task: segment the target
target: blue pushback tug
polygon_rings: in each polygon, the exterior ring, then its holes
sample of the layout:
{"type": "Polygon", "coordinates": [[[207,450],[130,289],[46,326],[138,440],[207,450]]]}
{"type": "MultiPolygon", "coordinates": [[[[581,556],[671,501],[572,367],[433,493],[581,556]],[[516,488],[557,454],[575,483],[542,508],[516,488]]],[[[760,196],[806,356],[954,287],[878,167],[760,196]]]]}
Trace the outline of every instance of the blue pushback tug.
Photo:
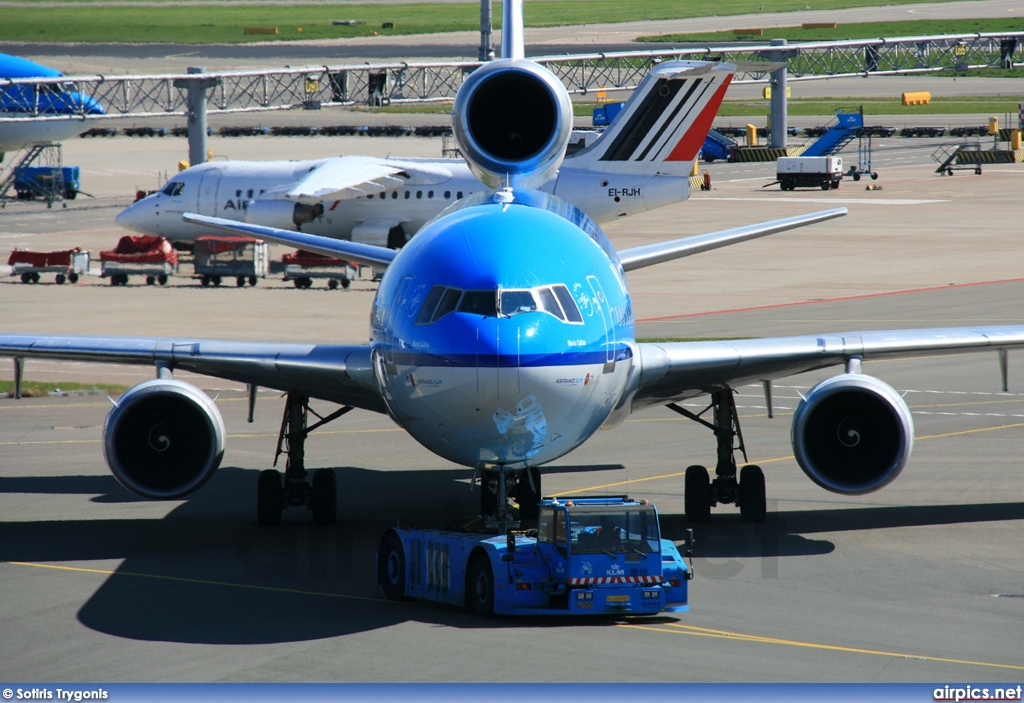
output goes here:
{"type": "MultiPolygon", "coordinates": [[[[382,537],[378,557],[378,578],[388,599],[417,598],[468,607],[479,615],[649,614],[688,611],[687,586],[693,572],[673,542],[661,537],[656,506],[621,496],[613,497],[561,499],[546,498],[540,502],[537,529],[496,535],[420,529],[390,528],[382,537]]],[[[692,536],[687,539],[687,557],[691,554],[692,536]]]]}

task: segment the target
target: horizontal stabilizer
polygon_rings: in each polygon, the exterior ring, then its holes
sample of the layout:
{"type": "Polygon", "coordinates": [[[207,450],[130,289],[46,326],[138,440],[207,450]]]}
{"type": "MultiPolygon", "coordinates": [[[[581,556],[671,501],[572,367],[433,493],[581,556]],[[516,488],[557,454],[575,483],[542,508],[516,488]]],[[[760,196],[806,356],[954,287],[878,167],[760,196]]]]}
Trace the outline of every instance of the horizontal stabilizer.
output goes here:
{"type": "Polygon", "coordinates": [[[629,271],[696,254],[737,243],[820,222],[846,215],[848,210],[844,207],[735,228],[627,249],[618,252],[624,270],[629,271]]]}
{"type": "Polygon", "coordinates": [[[397,255],[397,251],[381,247],[269,227],[242,223],[236,221],[200,215],[192,213],[184,213],[181,218],[186,222],[219,230],[232,234],[252,237],[287,246],[293,246],[302,250],[379,268],[386,268],[397,255]]]}

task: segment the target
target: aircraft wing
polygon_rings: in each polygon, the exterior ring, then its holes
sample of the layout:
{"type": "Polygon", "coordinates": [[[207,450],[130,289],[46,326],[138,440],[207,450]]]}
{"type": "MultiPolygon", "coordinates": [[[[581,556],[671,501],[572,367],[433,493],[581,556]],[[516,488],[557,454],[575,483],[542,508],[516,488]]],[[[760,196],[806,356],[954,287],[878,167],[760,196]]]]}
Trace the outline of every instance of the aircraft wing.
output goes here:
{"type": "Polygon", "coordinates": [[[284,198],[296,202],[312,204],[325,200],[343,200],[354,199],[364,195],[390,191],[408,185],[430,185],[442,182],[452,177],[452,172],[442,165],[359,156],[343,156],[326,160],[284,194],[284,198]]]}
{"type": "Polygon", "coordinates": [[[374,378],[369,347],[365,345],[328,345],[222,341],[191,339],[32,335],[0,335],[0,356],[20,358],[44,358],[70,361],[159,366],[266,387],[378,412],[386,412],[374,378]]]}
{"type": "Polygon", "coordinates": [[[286,246],[293,246],[303,250],[379,268],[386,268],[397,254],[398,251],[372,245],[268,227],[190,213],[184,213],[181,218],[187,222],[219,230],[233,234],[254,237],[286,246]]]}
{"type": "Polygon", "coordinates": [[[629,271],[700,253],[714,249],[843,216],[848,212],[847,207],[827,210],[699,235],[621,250],[617,253],[625,271],[629,271]]]}
{"type": "MultiPolygon", "coordinates": [[[[633,398],[633,409],[658,404],[664,404],[703,394],[714,389],[771,380],[816,369],[847,363],[849,359],[859,358],[864,360],[986,351],[1004,352],[1009,349],[1024,347],[1024,326],[991,326],[987,327],[942,328],[859,332],[821,335],[721,341],[639,344],[641,371],[638,389],[633,398]]],[[[1006,384],[1006,367],[1004,359],[1002,363],[1004,389],[1006,384]]]]}

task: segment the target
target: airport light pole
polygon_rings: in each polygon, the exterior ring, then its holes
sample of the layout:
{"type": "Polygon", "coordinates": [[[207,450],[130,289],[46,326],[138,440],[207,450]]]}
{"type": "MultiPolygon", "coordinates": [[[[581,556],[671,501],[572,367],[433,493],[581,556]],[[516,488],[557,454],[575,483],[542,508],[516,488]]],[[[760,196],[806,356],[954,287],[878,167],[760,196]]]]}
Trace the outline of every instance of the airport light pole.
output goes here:
{"type": "MultiPolygon", "coordinates": [[[[788,144],[788,129],[787,78],[788,74],[786,61],[793,53],[789,51],[780,50],[771,53],[771,61],[780,62],[781,66],[771,72],[769,84],[771,88],[770,109],[771,128],[769,142],[769,146],[775,148],[786,148],[788,144]]],[[[771,39],[771,46],[783,46],[787,44],[787,39],[771,39]]]]}
{"type": "Polygon", "coordinates": [[[492,0],[481,0],[480,15],[480,26],[481,40],[478,52],[478,60],[482,62],[493,60],[495,56],[493,47],[492,0]]]}
{"type": "Polygon", "coordinates": [[[174,80],[175,87],[186,91],[187,115],[187,134],[189,149],[189,165],[193,166],[207,161],[207,129],[206,90],[220,84],[220,80],[216,78],[203,78],[204,71],[203,67],[187,67],[187,73],[197,77],[174,80]]]}

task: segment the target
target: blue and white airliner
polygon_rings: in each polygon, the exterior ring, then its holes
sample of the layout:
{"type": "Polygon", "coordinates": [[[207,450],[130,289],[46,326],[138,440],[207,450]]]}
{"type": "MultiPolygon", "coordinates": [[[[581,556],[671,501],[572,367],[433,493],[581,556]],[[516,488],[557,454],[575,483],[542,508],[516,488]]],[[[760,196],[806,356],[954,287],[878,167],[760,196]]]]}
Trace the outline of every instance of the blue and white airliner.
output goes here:
{"type": "MultiPolygon", "coordinates": [[[[1024,345],[1024,326],[907,330],[707,342],[637,343],[627,274],[647,266],[844,215],[842,208],[617,251],[594,222],[570,202],[534,189],[558,170],[570,133],[571,105],[562,84],[547,69],[523,59],[521,4],[506,1],[503,58],[479,68],[465,80],[454,105],[455,134],[469,167],[486,188],[452,205],[399,250],[193,214],[182,215],[186,221],[387,269],[373,303],[368,344],[283,344],[191,339],[0,335],[0,355],[14,357],[18,382],[26,357],[152,365],[158,377],[127,390],[109,413],[103,430],[106,459],[117,479],[136,494],[159,499],[177,499],[199,488],[217,469],[224,451],[225,426],[214,402],[201,390],[172,376],[177,369],[248,383],[253,403],[258,385],[285,392],[287,399],[281,440],[290,458],[284,476],[270,468],[259,475],[257,514],[262,524],[276,523],[286,506],[308,506],[318,524],[335,520],[335,476],[321,468],[308,480],[302,457],[311,397],[343,406],[313,427],[356,408],[387,414],[427,449],[459,465],[478,468],[498,490],[481,490],[480,514],[507,524],[517,501],[521,520],[530,518],[540,492],[541,466],[569,453],[601,428],[614,426],[644,407],[666,405],[714,429],[717,445],[714,480],[703,466],[692,466],[685,475],[685,510],[691,522],[707,521],[716,504],[736,504],[747,521],[765,520],[764,473],[756,466],[737,467],[734,388],[811,370],[837,365],[840,372],[809,390],[793,417],[792,440],[798,463],[811,480],[830,491],[854,496],[880,489],[896,478],[909,459],[913,437],[912,417],[899,392],[861,370],[865,359],[989,350],[1001,353],[1024,345]],[[680,400],[708,396],[715,412],[710,422],[687,411],[680,400]]],[[[735,67],[725,64],[692,62],[677,68],[685,77],[626,105],[626,112],[661,111],[651,128],[608,151],[608,158],[693,160],[704,138],[687,129],[691,122],[709,125],[735,67]],[[671,129],[668,114],[684,108],[693,112],[671,129]]]]}
{"type": "Polygon", "coordinates": [[[64,76],[61,72],[21,57],[0,53],[0,116],[11,121],[0,122],[0,159],[4,152],[15,151],[35,143],[63,140],[78,135],[93,125],[88,116],[104,114],[105,110],[95,99],[77,92],[71,83],[55,83],[51,80],[64,76]],[[30,79],[51,79],[45,82],[35,82],[30,79]],[[77,116],[82,119],[66,119],[70,116],[77,116]],[[17,79],[29,79],[25,81],[13,82],[17,79]],[[9,78],[11,82],[2,81],[9,78]]]}

